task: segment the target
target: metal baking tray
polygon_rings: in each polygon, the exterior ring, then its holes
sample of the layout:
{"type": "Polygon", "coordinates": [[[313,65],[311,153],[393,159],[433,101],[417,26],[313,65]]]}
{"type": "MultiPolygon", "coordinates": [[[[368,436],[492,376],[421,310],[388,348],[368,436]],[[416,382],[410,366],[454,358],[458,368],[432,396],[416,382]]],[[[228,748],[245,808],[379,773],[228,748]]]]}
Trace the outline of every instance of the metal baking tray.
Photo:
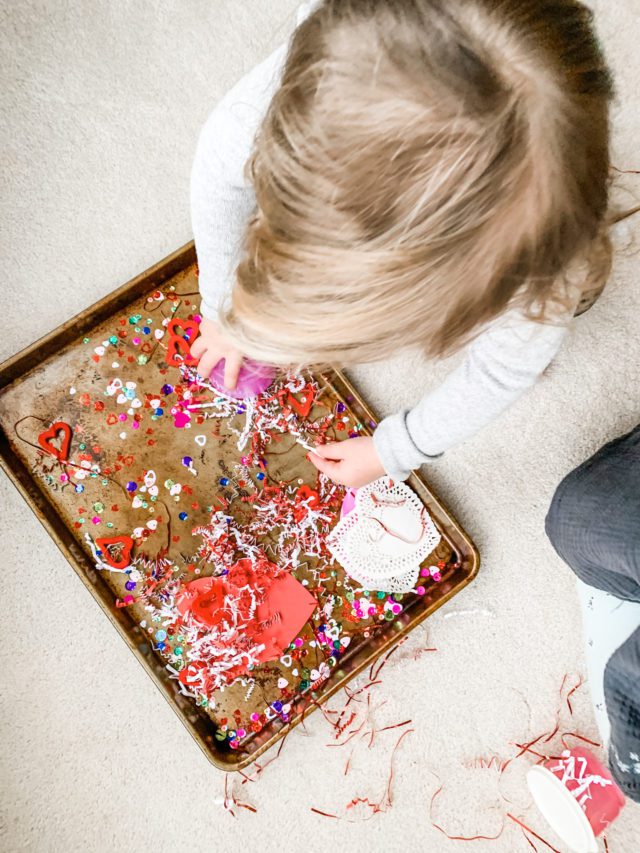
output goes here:
{"type": "MultiPolygon", "coordinates": [[[[126,575],[98,570],[89,540],[129,530],[137,517],[126,500],[125,479],[154,467],[175,478],[189,476],[175,469],[181,453],[199,454],[200,477],[190,478],[187,501],[175,506],[166,500],[167,519],[158,531],[150,532],[142,552],[151,560],[153,549],[176,562],[188,563],[189,530],[206,521],[212,489],[221,491],[233,513],[240,491],[233,474],[233,445],[220,421],[205,450],[193,447],[193,430],[177,429],[156,408],[159,382],[179,384],[180,372],[161,358],[165,345],[160,334],[163,319],[193,317],[199,303],[195,246],[189,243],[0,366],[0,459],[2,466],[106,615],[210,761],[225,771],[241,770],[276,743],[308,713],[331,696],[475,578],[480,560],[473,542],[417,472],[407,482],[424,503],[443,539],[423,565],[439,567],[440,582],[428,581],[425,593],[398,596],[402,610],[387,621],[349,619],[349,599],[341,594],[350,583],[337,563],[332,568],[334,601],[342,601],[341,632],[351,640],[343,654],[331,659],[331,675],[314,681],[310,674],[322,657],[314,641],[318,625],[310,620],[299,659],[303,678],[288,688],[288,715],[263,713],[252,730],[239,729],[251,711],[270,709],[277,698],[277,666],[271,666],[252,699],[243,699],[247,684],[227,687],[210,707],[181,692],[179,683],[167,668],[168,656],[138,604],[124,607],[126,575]],[[80,495],[65,465],[41,449],[37,436],[59,420],[73,425],[70,441],[77,459],[84,459],[87,470],[80,495]],[[118,408],[115,395],[106,398],[103,386],[113,380],[114,372],[135,379],[140,411],[120,419],[130,401],[118,408]],[[133,415],[138,417],[138,430],[133,432],[133,415]],[[227,488],[219,486],[226,471],[227,488]]],[[[329,438],[344,438],[350,429],[369,435],[377,420],[345,376],[339,370],[308,374],[317,385],[317,406],[338,407],[348,425],[340,435],[333,431],[329,438]]],[[[315,470],[305,459],[306,449],[281,437],[277,446],[266,450],[271,480],[314,484],[315,470]]],[[[205,432],[212,423],[201,419],[194,427],[205,432]]]]}

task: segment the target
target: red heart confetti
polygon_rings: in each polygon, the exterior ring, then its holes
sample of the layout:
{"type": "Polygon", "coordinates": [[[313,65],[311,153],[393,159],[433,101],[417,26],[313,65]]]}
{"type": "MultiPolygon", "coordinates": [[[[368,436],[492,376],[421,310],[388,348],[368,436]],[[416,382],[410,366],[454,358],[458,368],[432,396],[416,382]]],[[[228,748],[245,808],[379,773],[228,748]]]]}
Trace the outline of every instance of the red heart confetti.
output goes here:
{"type": "Polygon", "coordinates": [[[66,423],[62,422],[54,422],[50,428],[42,432],[38,437],[38,442],[41,448],[53,456],[60,461],[67,461],[69,457],[69,453],[72,433],[71,427],[66,423]],[[56,438],[60,432],[63,436],[60,448],[52,444],[50,440],[56,438]]]}
{"type": "Polygon", "coordinates": [[[306,501],[307,499],[311,499],[308,504],[310,508],[318,508],[321,504],[319,493],[315,490],[311,489],[308,485],[303,485],[298,488],[296,495],[296,498],[301,501],[306,501]]]}
{"type": "Polygon", "coordinates": [[[178,367],[182,364],[186,364],[192,366],[198,363],[197,359],[192,357],[190,351],[191,344],[197,335],[199,327],[199,323],[194,320],[186,320],[175,318],[168,323],[167,330],[169,334],[168,343],[168,348],[165,360],[171,366],[178,367]]]}
{"type": "Polygon", "coordinates": [[[113,568],[120,570],[127,568],[131,562],[131,554],[134,543],[132,538],[128,536],[118,536],[114,537],[96,538],[96,545],[102,553],[102,557],[104,561],[113,568]],[[115,559],[108,549],[109,545],[122,545],[121,555],[119,560],[115,559]]]}
{"type": "Polygon", "coordinates": [[[294,410],[302,417],[306,417],[309,415],[315,399],[315,393],[313,387],[309,384],[304,387],[300,393],[301,397],[299,400],[289,392],[286,398],[286,405],[294,410]]]}

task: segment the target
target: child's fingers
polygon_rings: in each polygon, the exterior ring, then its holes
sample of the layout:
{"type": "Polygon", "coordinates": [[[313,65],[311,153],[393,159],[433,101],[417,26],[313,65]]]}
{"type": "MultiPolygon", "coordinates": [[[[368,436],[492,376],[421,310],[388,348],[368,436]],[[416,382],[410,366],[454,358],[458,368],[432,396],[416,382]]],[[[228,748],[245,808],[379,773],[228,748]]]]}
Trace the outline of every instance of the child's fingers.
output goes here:
{"type": "Polygon", "coordinates": [[[340,466],[339,462],[329,460],[325,459],[313,452],[309,452],[307,457],[316,468],[323,473],[332,478],[336,476],[340,466]]]}
{"type": "Polygon", "coordinates": [[[322,458],[335,461],[340,460],[344,458],[344,452],[342,446],[343,442],[330,442],[326,444],[317,444],[315,447],[313,452],[322,458]]]}
{"type": "Polygon", "coordinates": [[[236,388],[237,383],[243,359],[243,356],[239,353],[234,353],[232,354],[227,354],[225,357],[224,384],[227,389],[232,390],[236,388]]]}
{"type": "Polygon", "coordinates": [[[213,369],[220,360],[221,357],[218,351],[207,349],[205,353],[200,360],[197,366],[198,373],[204,378],[208,378],[213,369]]]}
{"type": "Polygon", "coordinates": [[[207,344],[203,336],[199,336],[194,342],[190,348],[190,354],[195,358],[199,358],[205,352],[207,348],[207,344]]]}

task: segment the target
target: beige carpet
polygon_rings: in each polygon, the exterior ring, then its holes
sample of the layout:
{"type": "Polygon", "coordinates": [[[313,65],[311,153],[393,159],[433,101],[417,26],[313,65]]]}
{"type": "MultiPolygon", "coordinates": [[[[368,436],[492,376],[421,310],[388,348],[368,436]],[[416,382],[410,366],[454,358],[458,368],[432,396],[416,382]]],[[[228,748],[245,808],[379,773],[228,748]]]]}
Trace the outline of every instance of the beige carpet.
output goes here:
{"type": "MultiPolygon", "coordinates": [[[[431,825],[427,806],[440,781],[446,786],[434,805],[434,818],[453,835],[495,834],[501,822],[495,770],[472,766],[478,756],[508,758],[514,741],[522,742],[553,726],[563,675],[584,672],[581,626],[573,578],[544,539],[543,519],[556,483],[577,462],[640,420],[639,257],[626,230],[610,287],[595,308],[579,320],[549,375],[500,421],[427,472],[434,485],[475,538],[484,559],[478,581],[440,612],[388,663],[374,698],[379,727],[412,718],[414,730],[396,754],[393,808],[363,823],[361,812],[347,812],[354,824],[315,815],[311,807],[342,815],[353,797],[381,797],[397,732],[382,733],[371,750],[360,744],[345,777],[346,751],[326,748],[331,732],[318,714],[309,723],[307,736],[296,732],[260,780],[241,789],[257,813],[239,809],[235,819],[222,808],[223,775],[210,766],[6,478],[0,482],[2,548],[1,849],[9,851],[288,851],[344,848],[348,851],[530,851],[517,828],[508,824],[500,840],[469,845],[448,840],[431,825]],[[411,652],[427,642],[439,650],[414,659],[411,652]]],[[[0,343],[0,357],[10,355],[190,239],[187,180],[197,132],[217,97],[289,32],[296,0],[148,0],[144,3],[98,0],[17,0],[3,7],[2,153],[5,186],[2,201],[4,331],[0,343]]],[[[640,2],[610,3],[598,0],[599,30],[617,77],[615,163],[622,169],[640,168],[640,54],[637,49],[640,2]]],[[[405,356],[379,366],[356,371],[357,383],[381,413],[389,413],[443,371],[405,356]]],[[[640,848],[640,807],[630,805],[608,836],[611,853],[633,853],[640,848]]],[[[502,782],[513,812],[560,846],[529,806],[520,768],[502,782]]],[[[596,734],[586,688],[575,694],[573,728],[590,737],[596,734]]]]}

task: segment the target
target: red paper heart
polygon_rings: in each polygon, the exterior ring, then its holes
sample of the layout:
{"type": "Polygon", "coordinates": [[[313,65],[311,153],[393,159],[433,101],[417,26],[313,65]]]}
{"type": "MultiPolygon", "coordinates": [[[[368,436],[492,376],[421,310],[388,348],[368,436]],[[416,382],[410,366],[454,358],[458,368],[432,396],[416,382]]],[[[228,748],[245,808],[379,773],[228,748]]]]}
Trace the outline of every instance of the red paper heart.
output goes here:
{"type": "Polygon", "coordinates": [[[223,619],[228,617],[227,611],[224,606],[225,590],[225,584],[222,578],[207,577],[194,580],[185,585],[176,602],[179,613],[183,616],[190,611],[199,622],[207,627],[212,628],[221,623],[223,619]]]}
{"type": "MultiPolygon", "coordinates": [[[[291,574],[284,573],[271,578],[264,574],[265,566],[258,572],[250,559],[243,558],[232,566],[227,576],[202,578],[190,582],[184,586],[176,601],[178,611],[184,617],[190,612],[204,627],[215,628],[225,621],[232,623],[233,615],[226,600],[227,596],[234,600],[234,607],[241,613],[251,613],[253,599],[245,588],[259,585],[265,591],[264,597],[244,630],[243,638],[266,647],[255,656],[261,662],[273,660],[281,656],[292,640],[311,616],[317,606],[317,601],[291,574]]],[[[239,637],[231,632],[228,640],[230,647],[238,642],[239,637]]]]}
{"type": "Polygon", "coordinates": [[[190,348],[198,333],[199,325],[195,320],[186,320],[175,318],[168,323],[167,329],[169,334],[167,354],[164,361],[172,366],[177,367],[183,364],[191,366],[198,364],[198,360],[191,356],[190,348]],[[189,340],[185,339],[185,334],[189,340]]]}
{"type": "Polygon", "coordinates": [[[38,442],[42,449],[54,456],[57,460],[64,461],[68,461],[72,432],[71,428],[67,423],[61,422],[54,422],[49,429],[41,433],[38,437],[38,442]],[[60,432],[64,433],[60,448],[55,447],[49,440],[56,437],[60,432]]]}
{"type": "Polygon", "coordinates": [[[306,385],[300,393],[303,395],[303,401],[300,401],[289,392],[286,399],[286,405],[293,409],[302,417],[306,417],[310,412],[315,399],[315,391],[311,385],[306,385]]]}
{"type": "Polygon", "coordinates": [[[312,615],[318,605],[316,599],[291,574],[284,574],[274,580],[263,603],[258,606],[256,613],[256,626],[255,639],[266,646],[257,656],[258,661],[265,662],[279,658],[312,615]]]}
{"type": "Polygon", "coordinates": [[[113,568],[122,570],[128,567],[131,562],[131,554],[134,543],[132,538],[128,536],[118,536],[114,537],[98,538],[96,540],[97,547],[102,553],[102,559],[113,568]],[[108,550],[108,545],[123,544],[120,560],[116,561],[112,556],[108,550]]]}

